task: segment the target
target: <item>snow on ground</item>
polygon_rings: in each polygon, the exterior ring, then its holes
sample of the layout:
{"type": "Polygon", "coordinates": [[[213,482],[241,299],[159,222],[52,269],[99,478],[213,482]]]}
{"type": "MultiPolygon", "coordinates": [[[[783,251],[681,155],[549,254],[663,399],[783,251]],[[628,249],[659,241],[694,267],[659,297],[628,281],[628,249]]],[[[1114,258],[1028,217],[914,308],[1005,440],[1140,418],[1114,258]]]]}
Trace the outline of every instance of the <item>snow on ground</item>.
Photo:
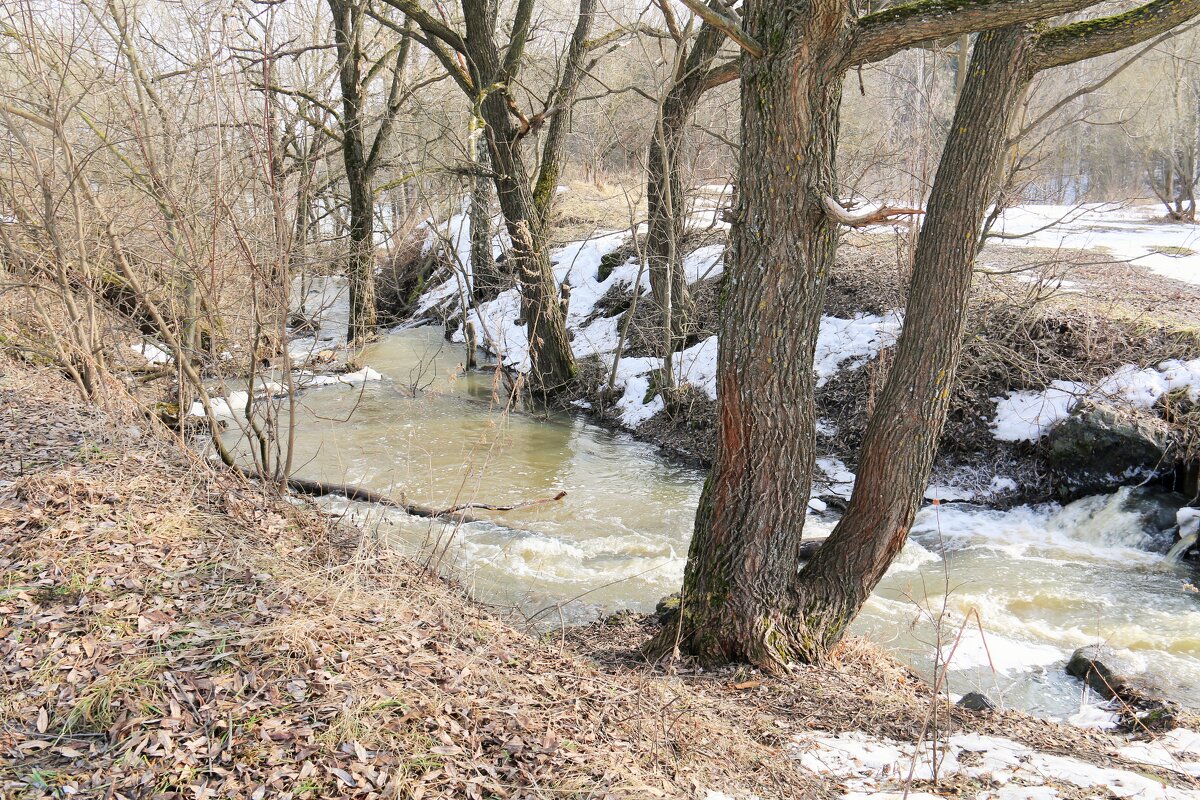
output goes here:
{"type": "MultiPolygon", "coordinates": [[[[976,734],[961,734],[937,743],[937,767],[935,772],[933,756],[934,744],[927,742],[921,747],[859,732],[837,734],[816,734],[796,736],[790,747],[791,755],[810,771],[841,781],[848,791],[844,798],[886,798],[903,796],[910,774],[913,781],[925,783],[937,780],[967,779],[991,787],[962,796],[985,800],[1045,800],[1078,795],[1079,789],[1100,796],[1147,800],[1200,799],[1200,791],[1178,789],[1166,786],[1151,777],[1129,770],[1098,766],[1078,759],[1049,754],[1008,739],[976,734]]],[[[1140,761],[1151,765],[1154,757],[1172,755],[1164,746],[1162,753],[1147,748],[1140,761]]],[[[909,798],[938,796],[911,792],[909,798]]]]}
{"type": "Polygon", "coordinates": [[[148,340],[139,343],[131,345],[130,349],[142,355],[148,363],[156,365],[173,363],[173,358],[170,353],[159,344],[148,340]]]}
{"type": "Polygon", "coordinates": [[[1174,360],[1161,363],[1157,368],[1141,368],[1134,365],[1124,365],[1094,387],[1074,382],[1056,381],[1043,391],[1017,391],[997,400],[997,408],[992,427],[994,437],[1001,441],[1037,441],[1056,424],[1069,417],[1078,404],[1085,399],[1099,400],[1125,407],[1149,409],[1165,395],[1178,390],[1186,390],[1193,401],[1200,399],[1200,358],[1186,362],[1174,360]]]}
{"type": "Polygon", "coordinates": [[[1153,221],[1164,213],[1161,206],[1149,205],[1121,208],[1108,204],[1089,204],[1084,206],[1034,205],[1017,206],[1005,212],[995,230],[1006,235],[1030,233],[1024,238],[1002,240],[1004,245],[1049,248],[1065,248],[1096,251],[1143,266],[1160,275],[1189,283],[1200,284],[1200,226],[1183,223],[1167,223],[1153,221]]]}
{"type": "Polygon", "coordinates": [[[291,306],[292,310],[310,320],[316,328],[311,335],[295,338],[288,343],[289,357],[297,364],[305,363],[320,351],[334,349],[345,345],[348,331],[350,312],[348,280],[343,276],[298,276],[293,279],[291,306]]]}
{"type": "Polygon", "coordinates": [[[1183,729],[1177,729],[1164,734],[1152,741],[1134,743],[1122,748],[1118,751],[1122,757],[1135,762],[1167,769],[1200,778],[1200,732],[1183,729]]]}
{"type": "Polygon", "coordinates": [[[816,458],[816,464],[818,468],[824,475],[828,482],[828,494],[847,499],[852,495],[856,477],[841,460],[832,457],[816,458]]]}
{"type": "Polygon", "coordinates": [[[822,317],[814,364],[818,379],[818,386],[822,386],[838,372],[844,369],[857,369],[875,357],[883,348],[893,345],[902,327],[902,314],[895,312],[882,317],[868,314],[859,314],[849,319],[822,317]]]}
{"type": "MultiPolygon", "coordinates": [[[[627,239],[625,231],[601,235],[557,249],[551,255],[556,283],[571,286],[566,322],[572,337],[572,349],[577,358],[599,355],[610,370],[626,313],[610,317],[598,316],[596,305],[613,287],[630,287],[637,283],[643,296],[650,292],[649,274],[632,258],[614,268],[602,281],[599,276],[601,261],[627,239]]],[[[883,348],[894,343],[902,324],[900,314],[881,316],[862,314],[849,319],[823,317],[817,346],[815,368],[819,386],[842,369],[856,369],[866,364],[883,348]]],[[[521,316],[521,299],[518,289],[511,289],[467,312],[481,343],[506,366],[525,373],[531,367],[526,326],[517,323],[521,316]]],[[[654,357],[621,358],[616,371],[614,388],[623,393],[616,405],[622,424],[633,429],[666,408],[661,396],[650,391],[656,373],[663,369],[662,359],[654,357]]],[[[675,382],[695,386],[712,399],[716,399],[717,337],[710,337],[673,356],[675,382]]],[[[724,246],[714,245],[700,248],[684,257],[683,268],[690,283],[720,275],[723,269],[724,246]]],[[[418,314],[453,296],[469,293],[469,271],[463,286],[461,272],[425,294],[418,305],[418,314]]],[[[469,221],[456,217],[446,224],[444,235],[454,241],[451,232],[461,238],[469,221]]],[[[456,342],[466,342],[465,327],[461,326],[451,337],[456,342]]]]}
{"type": "Polygon", "coordinates": [[[997,402],[996,415],[992,424],[993,435],[999,441],[1037,441],[1057,423],[1067,418],[1083,396],[1089,391],[1087,385],[1066,381],[1055,381],[1043,392],[1023,391],[1011,392],[1004,398],[995,398],[997,402]]]}

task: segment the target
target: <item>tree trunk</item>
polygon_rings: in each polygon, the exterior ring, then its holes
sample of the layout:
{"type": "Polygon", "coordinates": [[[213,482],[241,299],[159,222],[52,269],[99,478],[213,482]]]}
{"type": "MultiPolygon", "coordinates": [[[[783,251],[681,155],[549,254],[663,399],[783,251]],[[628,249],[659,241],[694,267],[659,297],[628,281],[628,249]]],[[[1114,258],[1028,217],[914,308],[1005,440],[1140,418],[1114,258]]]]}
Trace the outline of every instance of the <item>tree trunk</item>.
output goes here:
{"type": "MultiPolygon", "coordinates": [[[[522,313],[529,341],[532,389],[540,394],[549,394],[563,388],[573,381],[576,370],[549,258],[542,235],[519,146],[510,140],[490,136],[497,194],[511,241],[510,257],[521,287],[522,313]]],[[[497,94],[493,94],[499,103],[504,104],[497,94]]],[[[502,107],[499,113],[508,114],[502,107]]]]}
{"type": "Polygon", "coordinates": [[[474,159],[475,171],[471,179],[470,232],[470,254],[473,296],[477,302],[488,302],[508,287],[497,265],[493,251],[490,213],[491,197],[491,181],[480,173],[487,170],[490,164],[487,143],[480,130],[472,133],[473,141],[470,145],[474,159]]]}
{"type": "Polygon", "coordinates": [[[647,171],[647,191],[648,219],[646,249],[652,292],[656,305],[665,315],[670,308],[669,319],[664,319],[668,353],[685,346],[694,314],[694,306],[682,265],[681,245],[685,228],[685,195],[681,178],[682,152],[687,126],[704,92],[709,88],[708,73],[725,37],[718,29],[706,24],[701,29],[661,105],[648,152],[647,171]]]}
{"type": "Polygon", "coordinates": [[[980,223],[993,196],[995,171],[1012,121],[1034,74],[1029,65],[1033,37],[1023,25],[980,34],[934,183],[916,253],[905,324],[887,380],[868,425],[862,448],[855,488],[846,514],[801,574],[793,596],[795,636],[807,645],[799,655],[806,660],[819,659],[839,640],[904,544],[927,483],[947,414],[961,352],[980,223]]]}
{"type": "Polygon", "coordinates": [[[339,64],[339,79],[342,98],[342,150],[345,172],[349,190],[349,248],[346,271],[349,284],[350,314],[347,338],[351,343],[362,342],[373,332],[377,324],[375,294],[374,231],[374,194],[365,142],[361,64],[363,56],[361,48],[362,8],[353,0],[327,0],[332,14],[339,64]]]}
{"type": "Polygon", "coordinates": [[[350,315],[348,339],[351,343],[361,343],[372,334],[377,324],[377,314],[375,292],[375,274],[373,208],[373,191],[369,180],[351,173],[349,158],[347,158],[347,171],[350,187],[350,243],[347,267],[349,283],[350,315]]]}
{"type": "Polygon", "coordinates": [[[664,629],[648,649],[656,656],[670,651],[675,642],[704,662],[748,661],[773,670],[795,659],[801,644],[787,639],[784,600],[800,567],[801,533],[811,486],[815,436],[813,356],[826,286],[837,246],[837,229],[823,211],[822,198],[835,192],[835,152],[848,29],[847,4],[834,0],[781,4],[760,0],[745,4],[744,27],[768,50],[762,58],[744,59],[742,74],[742,142],[738,212],[726,276],[728,295],[723,304],[718,375],[719,432],[713,469],[702,496],[685,576],[679,630],[664,629]]]}
{"type": "MultiPolygon", "coordinates": [[[[521,287],[523,316],[529,341],[531,390],[548,395],[563,388],[574,381],[576,370],[542,229],[541,220],[521,148],[521,131],[510,116],[505,89],[495,88],[487,93],[480,105],[480,112],[485,122],[497,196],[511,241],[510,257],[521,287]]],[[[471,4],[465,15],[472,73],[476,85],[492,87],[502,73],[500,57],[493,38],[494,15],[471,4]]]]}
{"type": "Polygon", "coordinates": [[[577,23],[572,35],[558,84],[551,96],[547,113],[550,117],[543,144],[541,162],[535,182],[534,195],[540,228],[545,227],[550,217],[566,157],[566,140],[574,104],[578,89],[586,73],[584,62],[589,50],[587,41],[594,23],[596,0],[579,0],[577,23]]]}

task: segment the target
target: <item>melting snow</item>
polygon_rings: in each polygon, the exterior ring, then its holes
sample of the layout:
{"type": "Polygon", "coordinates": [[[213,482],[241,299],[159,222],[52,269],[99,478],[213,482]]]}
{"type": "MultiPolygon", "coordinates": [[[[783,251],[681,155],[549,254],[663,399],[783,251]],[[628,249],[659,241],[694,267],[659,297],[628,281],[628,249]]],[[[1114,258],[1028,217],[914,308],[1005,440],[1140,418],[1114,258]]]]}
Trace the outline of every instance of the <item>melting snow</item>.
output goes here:
{"type": "MultiPolygon", "coordinates": [[[[973,795],[978,798],[1032,799],[1059,797],[1059,788],[1067,792],[1074,790],[1099,790],[1109,796],[1142,800],[1200,798],[1200,792],[1171,788],[1134,771],[1099,766],[1077,759],[1052,755],[1004,738],[964,733],[937,745],[939,752],[936,777],[947,778],[958,776],[999,787],[973,795]]],[[[935,779],[930,742],[919,747],[858,732],[797,737],[789,747],[805,769],[841,780],[850,791],[845,798],[883,798],[901,795],[910,771],[914,781],[929,782],[935,779]]]]}
{"type": "Polygon", "coordinates": [[[816,350],[814,366],[818,379],[817,385],[822,386],[841,369],[857,369],[875,357],[883,348],[893,345],[902,327],[902,316],[897,312],[882,317],[868,314],[860,314],[848,319],[822,317],[816,350]]]}
{"type": "Polygon", "coordinates": [[[148,363],[157,365],[160,364],[168,364],[173,362],[173,358],[170,353],[161,346],[156,343],[148,341],[130,345],[130,349],[142,355],[148,363]]]}
{"type": "Polygon", "coordinates": [[[1149,409],[1166,394],[1179,390],[1186,390],[1193,401],[1200,400],[1200,358],[1186,362],[1174,360],[1161,363],[1158,368],[1140,368],[1134,365],[1122,366],[1095,386],[1065,381],[1055,381],[1045,391],[1017,391],[997,400],[997,411],[991,427],[995,438],[1002,441],[1037,441],[1055,425],[1068,417],[1082,399],[1092,398],[1128,407],[1149,409]]]}
{"type": "Polygon", "coordinates": [[[1153,220],[1164,212],[1160,206],[1138,206],[1114,209],[1111,204],[1090,204],[1084,206],[1026,205],[1010,209],[1003,214],[997,231],[1009,234],[1033,233],[1023,238],[1004,240],[1004,245],[1049,248],[1064,248],[1099,251],[1147,268],[1163,276],[1194,284],[1200,283],[1200,226],[1178,223],[1161,223],[1153,220]]]}

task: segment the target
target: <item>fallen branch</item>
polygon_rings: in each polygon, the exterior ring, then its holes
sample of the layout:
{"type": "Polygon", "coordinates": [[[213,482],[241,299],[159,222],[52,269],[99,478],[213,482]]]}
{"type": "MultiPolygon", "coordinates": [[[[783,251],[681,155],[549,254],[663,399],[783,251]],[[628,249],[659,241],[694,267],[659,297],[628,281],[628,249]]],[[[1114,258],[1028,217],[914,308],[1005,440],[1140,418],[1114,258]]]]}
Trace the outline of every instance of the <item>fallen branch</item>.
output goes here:
{"type": "MultiPolygon", "coordinates": [[[[479,509],[505,512],[556,502],[567,495],[567,491],[561,491],[553,497],[535,500],[509,505],[498,505],[483,503],[468,503],[441,510],[418,504],[398,501],[386,495],[358,486],[291,477],[286,482],[292,491],[314,497],[337,495],[353,501],[380,505],[400,510],[410,515],[430,519],[447,519],[462,524],[481,522],[497,524],[492,520],[463,513],[469,509],[479,509]]],[[[254,470],[238,467],[238,471],[250,478],[261,479],[261,474],[254,470]]]]}
{"type": "Polygon", "coordinates": [[[878,209],[866,211],[856,214],[847,209],[831,196],[826,195],[823,199],[823,205],[827,215],[834,221],[847,227],[858,228],[883,223],[897,217],[923,215],[924,211],[920,209],[903,207],[882,206],[878,209]]]}
{"type": "Polygon", "coordinates": [[[479,509],[506,512],[551,503],[560,500],[568,494],[564,490],[551,497],[528,501],[510,505],[498,505],[483,503],[468,503],[454,506],[439,513],[439,516],[454,514],[466,509],[479,509]]]}

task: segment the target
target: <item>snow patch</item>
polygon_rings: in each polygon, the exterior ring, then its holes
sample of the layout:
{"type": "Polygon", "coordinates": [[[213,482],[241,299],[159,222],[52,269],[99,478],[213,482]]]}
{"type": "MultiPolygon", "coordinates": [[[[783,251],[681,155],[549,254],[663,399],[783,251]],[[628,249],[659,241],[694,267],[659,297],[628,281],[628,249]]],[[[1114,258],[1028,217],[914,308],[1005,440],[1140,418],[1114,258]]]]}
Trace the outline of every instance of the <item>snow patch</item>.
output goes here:
{"type": "Polygon", "coordinates": [[[154,365],[167,364],[173,363],[173,358],[171,354],[160,345],[148,340],[143,342],[131,345],[130,349],[140,354],[149,363],[154,365]]]}
{"type": "Polygon", "coordinates": [[[841,369],[856,369],[864,365],[878,354],[883,348],[893,345],[902,327],[902,315],[897,312],[884,316],[860,314],[848,319],[832,317],[822,317],[814,362],[818,386],[822,386],[841,369]]]}
{"type": "Polygon", "coordinates": [[[992,423],[993,436],[1000,441],[1037,441],[1057,423],[1067,418],[1088,390],[1085,385],[1066,381],[1055,381],[1049,388],[1041,392],[1024,391],[1012,392],[1005,398],[995,398],[997,402],[996,415],[992,423]]]}
{"type": "Polygon", "coordinates": [[[791,755],[812,772],[841,780],[850,792],[846,797],[883,798],[902,793],[910,772],[914,781],[931,782],[940,777],[962,776],[1000,789],[979,793],[978,797],[1028,798],[1037,799],[1058,797],[1058,790],[1099,790],[1112,796],[1142,800],[1200,798],[1200,792],[1171,788],[1136,772],[1100,766],[1077,759],[1045,753],[1011,740],[978,734],[957,735],[942,743],[924,742],[920,747],[858,732],[797,737],[790,746],[791,755]],[[934,770],[933,747],[938,747],[937,775],[934,770]]]}
{"type": "Polygon", "coordinates": [[[1177,360],[1165,361],[1156,368],[1142,368],[1135,365],[1124,365],[1093,387],[1080,383],[1056,380],[1044,391],[1013,391],[1003,398],[996,398],[997,408],[992,427],[994,437],[1001,441],[1037,441],[1055,425],[1068,417],[1083,399],[1094,399],[1130,408],[1149,409],[1168,393],[1186,390],[1193,401],[1200,400],[1200,358],[1185,362],[1177,360]]]}

